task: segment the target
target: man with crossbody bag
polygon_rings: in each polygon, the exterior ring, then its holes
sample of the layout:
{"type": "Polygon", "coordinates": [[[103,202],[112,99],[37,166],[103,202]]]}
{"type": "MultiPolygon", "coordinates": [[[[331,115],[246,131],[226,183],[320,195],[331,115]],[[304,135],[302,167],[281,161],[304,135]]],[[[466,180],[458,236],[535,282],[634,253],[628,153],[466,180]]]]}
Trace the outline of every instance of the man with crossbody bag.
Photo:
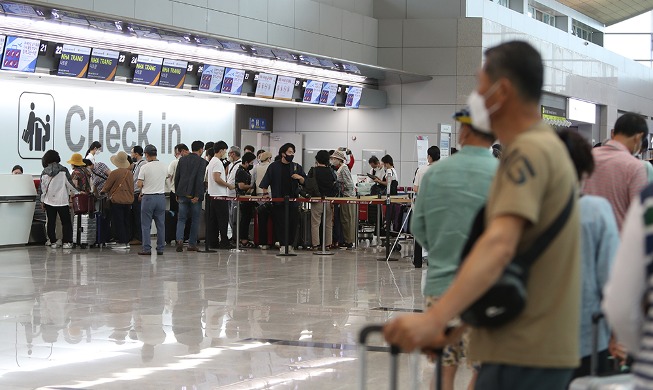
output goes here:
{"type": "MultiPolygon", "coordinates": [[[[385,326],[385,340],[406,350],[418,348],[437,348],[455,341],[463,332],[464,326],[450,330],[449,321],[468,311],[497,286],[523,287],[524,307],[513,312],[514,317],[495,327],[482,324],[473,325],[470,344],[470,359],[482,363],[475,389],[556,390],[565,389],[579,360],[580,248],[580,225],[578,208],[576,204],[576,180],[574,168],[564,145],[553,130],[541,121],[539,107],[544,70],[540,54],[527,42],[512,41],[487,50],[485,64],[479,73],[477,90],[472,92],[468,101],[474,128],[496,134],[506,149],[491,189],[484,215],[486,227],[466,257],[452,284],[439,301],[424,314],[400,317],[385,326]],[[508,271],[521,263],[518,258],[530,252],[547,231],[552,238],[530,265],[523,279],[508,271]],[[559,230],[554,238],[549,229],[559,230]]],[[[485,314],[489,317],[501,316],[507,307],[485,306],[485,314]]]]}

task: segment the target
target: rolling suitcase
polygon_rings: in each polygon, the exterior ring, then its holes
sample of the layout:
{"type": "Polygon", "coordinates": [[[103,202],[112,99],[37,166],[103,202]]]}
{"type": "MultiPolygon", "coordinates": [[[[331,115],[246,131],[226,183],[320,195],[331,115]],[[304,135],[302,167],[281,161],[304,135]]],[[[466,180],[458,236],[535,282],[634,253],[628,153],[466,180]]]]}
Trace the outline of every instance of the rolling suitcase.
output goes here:
{"type": "Polygon", "coordinates": [[[78,214],[73,220],[74,246],[79,246],[84,249],[95,244],[97,235],[97,223],[94,215],[84,214],[78,214]]]}
{"type": "Polygon", "coordinates": [[[604,317],[602,313],[597,313],[592,316],[592,344],[591,367],[590,376],[582,377],[572,380],[568,390],[630,390],[634,389],[634,383],[632,374],[626,374],[598,377],[598,335],[599,323],[604,317]]]}
{"type": "Polygon", "coordinates": [[[296,243],[295,247],[300,247],[304,249],[310,248],[312,246],[311,223],[311,214],[310,209],[300,208],[299,211],[299,222],[298,227],[299,231],[296,237],[296,243]]]}
{"type": "MultiPolygon", "coordinates": [[[[382,333],[383,329],[383,325],[370,325],[363,328],[359,333],[359,361],[360,365],[359,372],[359,390],[364,390],[368,388],[367,377],[367,350],[374,350],[366,344],[370,335],[376,333],[382,333]]],[[[400,352],[399,348],[391,345],[390,350],[391,357],[389,375],[389,390],[397,390],[399,385],[398,371],[399,367],[398,361],[400,352]]],[[[435,367],[435,390],[440,390],[442,387],[442,377],[440,368],[442,365],[442,355],[441,351],[435,351],[438,355],[435,367]]],[[[418,364],[413,364],[411,368],[411,389],[418,389],[419,385],[417,376],[418,374],[418,364]]]]}

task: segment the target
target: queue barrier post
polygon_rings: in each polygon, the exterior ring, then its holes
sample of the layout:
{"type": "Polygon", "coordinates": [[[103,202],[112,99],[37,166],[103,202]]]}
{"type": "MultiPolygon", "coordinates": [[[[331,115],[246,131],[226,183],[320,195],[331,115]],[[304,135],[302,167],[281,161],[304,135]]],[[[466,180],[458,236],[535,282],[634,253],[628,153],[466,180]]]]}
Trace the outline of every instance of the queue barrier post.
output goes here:
{"type": "Polygon", "coordinates": [[[235,249],[230,250],[230,252],[235,253],[239,253],[247,251],[245,250],[240,248],[240,223],[241,225],[240,218],[240,201],[238,197],[236,197],[236,245],[235,249]]]}

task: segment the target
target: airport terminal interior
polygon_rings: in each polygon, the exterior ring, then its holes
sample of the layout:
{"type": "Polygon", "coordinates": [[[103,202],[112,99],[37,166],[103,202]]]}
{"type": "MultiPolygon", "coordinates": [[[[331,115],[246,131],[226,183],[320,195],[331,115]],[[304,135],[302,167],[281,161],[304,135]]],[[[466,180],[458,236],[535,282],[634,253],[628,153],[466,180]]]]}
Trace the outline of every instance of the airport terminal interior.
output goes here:
{"type": "MultiPolygon", "coordinates": [[[[422,251],[410,234],[412,186],[417,169],[427,164],[427,148],[438,145],[441,159],[449,158],[459,144],[460,123],[453,119],[475,89],[485,49],[510,40],[526,40],[541,53],[544,63],[544,86],[540,106],[542,120],[557,129],[572,129],[593,145],[605,141],[621,113],[636,112],[653,127],[653,2],[640,0],[225,0],[0,0],[0,125],[3,133],[0,160],[0,389],[329,389],[386,388],[390,380],[390,348],[377,333],[361,349],[358,334],[367,325],[380,325],[400,315],[423,311],[427,261],[438,257],[422,251]],[[57,150],[65,167],[76,152],[114,169],[113,155],[153,144],[166,167],[175,160],[175,146],[198,140],[263,150],[275,157],[286,142],[295,145],[295,161],[308,172],[320,150],[334,150],[346,159],[356,186],[350,202],[355,209],[355,242],[338,248],[309,248],[310,242],[285,250],[274,245],[282,235],[275,220],[269,239],[251,237],[256,247],[211,249],[205,242],[205,219],[202,212],[200,251],[178,251],[174,241],[157,251],[156,239],[167,232],[152,230],[152,254],[138,255],[144,249],[135,241],[127,248],[110,245],[120,232],[106,233],[101,200],[85,218],[75,216],[74,246],[61,245],[61,226],[57,227],[59,246],[46,236],[45,213],[40,211],[41,158],[48,149],[57,150]],[[392,156],[400,201],[386,207],[385,197],[369,202],[374,173],[369,158],[392,156]],[[383,210],[396,205],[401,214],[391,223],[383,210]],[[19,165],[21,175],[11,175],[19,165]]],[[[400,354],[398,366],[399,388],[432,389],[435,365],[420,354],[400,354]]],[[[473,370],[462,363],[454,389],[466,389],[473,370]]],[[[298,240],[306,240],[310,214],[296,225],[298,240]]],[[[249,234],[258,235],[259,227],[253,218],[249,234]]],[[[302,203],[301,208],[322,207],[320,203],[302,203]]],[[[236,240],[237,224],[227,233],[236,240]]],[[[640,158],[650,159],[650,148],[640,158]]]]}

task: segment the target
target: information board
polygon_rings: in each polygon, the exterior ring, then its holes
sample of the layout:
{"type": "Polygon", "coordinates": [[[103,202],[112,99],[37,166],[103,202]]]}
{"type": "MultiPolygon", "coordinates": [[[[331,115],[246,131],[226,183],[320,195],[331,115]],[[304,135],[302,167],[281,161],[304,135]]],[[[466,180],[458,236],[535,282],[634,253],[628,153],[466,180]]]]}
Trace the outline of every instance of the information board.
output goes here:
{"type": "Polygon", "coordinates": [[[242,91],[243,84],[245,75],[245,71],[240,69],[226,68],[221,90],[223,94],[224,93],[235,95],[240,95],[242,91]]]}
{"type": "Polygon", "coordinates": [[[322,91],[320,95],[320,99],[319,104],[321,105],[334,106],[335,104],[338,88],[338,83],[325,83],[323,86],[322,91]]]}
{"type": "Polygon", "coordinates": [[[91,49],[87,47],[77,46],[64,44],[58,68],[57,75],[61,76],[81,78],[86,76],[88,69],[91,52],[91,49]]]}
{"type": "Polygon", "coordinates": [[[119,55],[118,51],[99,49],[93,49],[89,64],[89,68],[87,78],[91,79],[113,81],[115,77],[117,69],[119,55]]]}
{"type": "Polygon", "coordinates": [[[6,38],[6,40],[1,69],[6,70],[26,72],[35,72],[36,64],[40,42],[39,40],[29,39],[10,36],[6,38]]]}
{"type": "Polygon", "coordinates": [[[295,77],[279,76],[277,80],[277,84],[275,88],[274,99],[280,100],[291,101],[293,94],[295,82],[295,77]]]}
{"type": "Polygon", "coordinates": [[[185,61],[164,59],[162,67],[160,80],[158,85],[164,87],[178,88],[182,88],[184,83],[188,64],[189,63],[185,61]]]}
{"type": "Polygon", "coordinates": [[[199,90],[204,91],[219,93],[221,92],[222,83],[225,71],[224,67],[215,66],[211,65],[205,65],[200,79],[199,90]]]}
{"type": "Polygon", "coordinates": [[[163,58],[139,55],[137,61],[133,79],[133,84],[141,84],[155,86],[158,84],[160,77],[163,58]]]}
{"type": "Polygon", "coordinates": [[[258,76],[258,80],[256,89],[255,94],[256,97],[269,98],[273,98],[274,94],[275,87],[277,79],[277,75],[268,74],[264,73],[260,73],[258,76]]]}
{"type": "Polygon", "coordinates": [[[303,102],[308,103],[314,104],[318,104],[319,102],[323,84],[322,82],[312,80],[308,80],[304,91],[303,102]]]}
{"type": "Polygon", "coordinates": [[[349,87],[345,104],[345,107],[355,108],[359,108],[362,92],[362,87],[355,87],[351,86],[353,87],[349,87]]]}
{"type": "Polygon", "coordinates": [[[5,43],[6,39],[6,36],[2,35],[0,35],[0,60],[2,60],[1,54],[3,53],[5,43]]]}

